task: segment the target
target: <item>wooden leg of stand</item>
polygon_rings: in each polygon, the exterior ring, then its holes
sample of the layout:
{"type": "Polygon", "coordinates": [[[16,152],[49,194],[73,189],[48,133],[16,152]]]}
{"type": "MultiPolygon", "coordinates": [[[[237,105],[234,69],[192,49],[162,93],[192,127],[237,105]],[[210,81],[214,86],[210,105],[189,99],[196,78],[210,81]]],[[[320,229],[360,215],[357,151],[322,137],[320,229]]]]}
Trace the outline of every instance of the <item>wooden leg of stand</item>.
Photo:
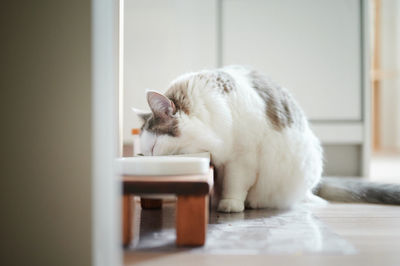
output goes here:
{"type": "Polygon", "coordinates": [[[127,246],[131,243],[133,235],[132,234],[132,229],[133,213],[132,208],[134,203],[133,202],[133,196],[128,194],[124,194],[126,195],[123,195],[122,204],[122,232],[123,246],[127,246]]]}
{"type": "Polygon", "coordinates": [[[141,198],[141,205],[142,209],[161,209],[162,205],[162,199],[157,199],[141,198]]]}
{"type": "Polygon", "coordinates": [[[204,245],[206,237],[207,228],[208,220],[208,195],[203,195],[199,196],[178,196],[177,203],[176,212],[176,230],[177,234],[176,243],[179,246],[197,246],[204,245]]]}

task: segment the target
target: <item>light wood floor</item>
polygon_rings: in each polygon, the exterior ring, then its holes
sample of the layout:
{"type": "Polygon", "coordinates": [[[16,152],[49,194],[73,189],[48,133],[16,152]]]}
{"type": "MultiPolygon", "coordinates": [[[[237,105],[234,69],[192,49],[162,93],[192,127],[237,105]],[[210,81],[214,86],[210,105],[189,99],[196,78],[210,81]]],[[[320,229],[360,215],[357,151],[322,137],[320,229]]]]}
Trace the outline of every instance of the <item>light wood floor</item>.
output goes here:
{"type": "Polygon", "coordinates": [[[336,265],[400,265],[400,206],[390,206],[366,204],[340,204],[334,203],[326,206],[318,207],[312,207],[312,213],[332,231],[340,237],[346,240],[356,248],[356,253],[351,255],[331,255],[314,253],[312,254],[300,254],[272,255],[268,254],[256,255],[224,255],[202,254],[194,254],[186,252],[173,253],[125,251],[125,265],[242,265],[336,265]]]}
{"type": "MultiPolygon", "coordinates": [[[[362,265],[376,265],[382,266],[387,265],[400,266],[400,206],[377,205],[371,204],[351,204],[331,203],[325,206],[311,207],[312,214],[328,228],[338,238],[344,239],[354,247],[356,252],[350,255],[321,253],[315,252],[311,253],[265,254],[253,255],[195,254],[188,252],[141,252],[129,250],[124,252],[125,265],[186,265],[190,266],[201,265],[242,265],[246,266],[261,265],[325,265],[329,266],[362,265]]],[[[374,157],[371,166],[371,181],[400,183],[400,156],[383,154],[374,157]]]]}

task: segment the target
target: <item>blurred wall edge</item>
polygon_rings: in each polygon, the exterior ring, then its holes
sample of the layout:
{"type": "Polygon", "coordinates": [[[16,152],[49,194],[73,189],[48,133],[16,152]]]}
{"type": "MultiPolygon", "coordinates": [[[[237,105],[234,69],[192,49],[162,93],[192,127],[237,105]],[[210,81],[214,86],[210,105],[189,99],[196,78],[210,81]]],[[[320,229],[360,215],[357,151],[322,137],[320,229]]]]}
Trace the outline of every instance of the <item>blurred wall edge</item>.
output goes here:
{"type": "Polygon", "coordinates": [[[92,200],[91,145],[92,141],[91,120],[92,101],[91,80],[91,0],[73,0],[69,1],[3,1],[0,13],[1,41],[0,57],[1,113],[1,176],[0,180],[1,240],[0,265],[92,265],[92,233],[91,210],[92,200]]]}
{"type": "Polygon", "coordinates": [[[381,108],[379,126],[381,131],[380,138],[381,149],[388,151],[400,151],[400,1],[396,0],[386,0],[381,2],[381,26],[380,30],[381,46],[380,45],[381,60],[380,64],[382,74],[381,85],[381,91],[380,104],[381,108]]]}

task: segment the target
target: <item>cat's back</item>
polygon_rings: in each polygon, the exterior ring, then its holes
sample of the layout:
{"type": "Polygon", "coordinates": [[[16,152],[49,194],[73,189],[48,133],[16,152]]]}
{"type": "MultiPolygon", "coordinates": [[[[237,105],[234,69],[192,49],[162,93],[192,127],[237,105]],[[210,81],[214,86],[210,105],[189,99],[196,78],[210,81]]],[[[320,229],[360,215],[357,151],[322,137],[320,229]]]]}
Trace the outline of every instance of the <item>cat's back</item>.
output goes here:
{"type": "Polygon", "coordinates": [[[172,82],[166,94],[174,103],[178,109],[183,111],[187,114],[202,116],[204,112],[213,113],[216,115],[234,116],[232,118],[245,119],[250,123],[266,124],[279,131],[285,128],[303,128],[307,122],[302,110],[287,90],[256,70],[245,66],[234,65],[218,69],[202,71],[184,74],[172,82]]]}
{"type": "Polygon", "coordinates": [[[238,80],[243,79],[248,72],[246,68],[237,66],[238,67],[226,67],[218,69],[204,70],[196,72],[185,73],[172,81],[166,94],[166,95],[171,96],[175,94],[187,94],[187,96],[205,96],[228,95],[232,92],[238,89],[238,80]]]}
{"type": "Polygon", "coordinates": [[[230,111],[231,104],[233,99],[238,97],[238,93],[242,88],[242,84],[245,79],[244,67],[242,72],[230,67],[227,68],[224,68],[187,73],[180,76],[171,82],[169,88],[165,94],[175,105],[178,111],[182,111],[186,114],[192,116],[204,116],[204,114],[226,116],[230,111]]]}
{"type": "Polygon", "coordinates": [[[184,74],[172,81],[165,95],[172,100],[176,104],[180,106],[186,106],[195,109],[198,102],[209,102],[216,101],[219,105],[223,102],[229,103],[235,100],[243,100],[252,94],[253,98],[257,96],[252,87],[250,79],[252,71],[251,69],[243,66],[228,66],[223,68],[207,70],[203,70],[198,72],[193,72],[184,74]]]}

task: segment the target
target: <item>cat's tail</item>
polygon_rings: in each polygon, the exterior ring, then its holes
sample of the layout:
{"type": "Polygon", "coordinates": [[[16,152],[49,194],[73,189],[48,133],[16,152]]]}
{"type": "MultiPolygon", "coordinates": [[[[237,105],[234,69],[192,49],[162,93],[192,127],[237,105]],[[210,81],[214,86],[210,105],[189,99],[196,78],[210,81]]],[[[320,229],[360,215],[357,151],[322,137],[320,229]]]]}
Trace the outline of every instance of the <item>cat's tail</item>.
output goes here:
{"type": "Polygon", "coordinates": [[[360,203],[358,202],[371,203],[389,204],[396,205],[400,205],[400,184],[389,184],[370,182],[364,180],[353,178],[343,178],[323,177],[320,182],[314,190],[314,194],[315,194],[329,201],[349,202],[360,203]]]}

